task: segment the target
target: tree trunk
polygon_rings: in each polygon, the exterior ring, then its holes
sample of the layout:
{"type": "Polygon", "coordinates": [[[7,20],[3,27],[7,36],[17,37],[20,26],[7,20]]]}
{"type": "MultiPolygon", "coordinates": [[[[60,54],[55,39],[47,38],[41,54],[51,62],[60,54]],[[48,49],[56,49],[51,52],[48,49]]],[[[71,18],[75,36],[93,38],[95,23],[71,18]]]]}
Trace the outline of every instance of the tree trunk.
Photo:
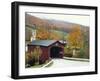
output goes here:
{"type": "Polygon", "coordinates": [[[73,50],[73,56],[77,55],[76,54],[76,50],[74,48],[73,50]]]}

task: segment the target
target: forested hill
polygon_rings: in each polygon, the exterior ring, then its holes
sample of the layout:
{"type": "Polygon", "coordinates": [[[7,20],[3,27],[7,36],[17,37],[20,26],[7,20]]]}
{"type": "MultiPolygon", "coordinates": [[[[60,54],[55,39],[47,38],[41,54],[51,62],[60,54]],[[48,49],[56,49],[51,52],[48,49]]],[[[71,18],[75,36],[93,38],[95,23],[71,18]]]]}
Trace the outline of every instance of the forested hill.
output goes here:
{"type": "Polygon", "coordinates": [[[44,19],[37,17],[27,14],[25,14],[25,25],[32,27],[37,27],[41,26],[40,27],[52,28],[56,30],[60,30],[68,33],[69,32],[75,27],[77,26],[77,25],[81,27],[82,30],[89,31],[89,27],[88,27],[74,23],[70,23],[70,22],[63,21],[52,19],[44,19]],[[35,25],[36,26],[34,26],[34,25],[35,25]]]}

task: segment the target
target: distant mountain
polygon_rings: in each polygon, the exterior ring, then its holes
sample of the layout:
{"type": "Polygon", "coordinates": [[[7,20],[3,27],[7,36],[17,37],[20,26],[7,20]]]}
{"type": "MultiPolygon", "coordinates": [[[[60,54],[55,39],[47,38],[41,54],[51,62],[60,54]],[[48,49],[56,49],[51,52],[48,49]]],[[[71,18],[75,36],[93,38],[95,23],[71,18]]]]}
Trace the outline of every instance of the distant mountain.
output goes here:
{"type": "MultiPolygon", "coordinates": [[[[49,19],[44,19],[40,18],[27,14],[25,16],[25,23],[26,25],[34,28],[35,27],[39,27],[37,26],[43,27],[54,28],[52,29],[61,30],[66,32],[70,32],[71,31],[74,26],[75,28],[75,25],[80,25],[79,24],[77,24],[64,21],[57,20],[49,19]]],[[[89,30],[89,27],[88,27],[81,25],[79,26],[83,27],[82,28],[82,30],[86,29],[84,30],[89,30]]]]}
{"type": "Polygon", "coordinates": [[[25,14],[25,25],[31,26],[34,27],[35,25],[35,27],[39,26],[43,26],[44,27],[48,25],[49,24],[46,20],[38,18],[39,17],[32,16],[28,14],[25,14]]]}
{"type": "MultiPolygon", "coordinates": [[[[75,25],[79,25],[79,24],[72,23],[64,21],[57,20],[51,19],[44,19],[37,17],[27,14],[25,16],[25,24],[28,26],[32,27],[32,28],[40,26],[41,27],[54,28],[52,29],[61,30],[66,32],[70,32],[75,26],[75,25]]],[[[82,27],[82,30],[87,30],[88,32],[89,29],[90,28],[85,26],[81,25],[80,26],[82,27]]]]}

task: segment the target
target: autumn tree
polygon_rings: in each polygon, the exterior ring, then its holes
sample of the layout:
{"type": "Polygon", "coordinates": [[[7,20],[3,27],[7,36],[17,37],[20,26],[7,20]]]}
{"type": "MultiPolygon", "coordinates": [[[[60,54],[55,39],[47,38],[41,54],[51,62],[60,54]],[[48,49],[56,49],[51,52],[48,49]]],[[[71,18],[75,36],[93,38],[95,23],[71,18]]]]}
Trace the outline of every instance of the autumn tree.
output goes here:
{"type": "Polygon", "coordinates": [[[73,54],[74,56],[76,51],[74,51],[78,48],[81,48],[83,44],[82,38],[82,34],[81,27],[79,25],[75,25],[75,28],[74,26],[72,32],[70,32],[67,38],[68,45],[73,49],[73,54]]]}
{"type": "Polygon", "coordinates": [[[37,27],[36,34],[36,39],[41,40],[47,40],[50,34],[49,30],[44,27],[37,27]]]}
{"type": "Polygon", "coordinates": [[[59,34],[55,32],[51,32],[50,35],[50,39],[55,40],[60,40],[60,38],[59,34]]]}

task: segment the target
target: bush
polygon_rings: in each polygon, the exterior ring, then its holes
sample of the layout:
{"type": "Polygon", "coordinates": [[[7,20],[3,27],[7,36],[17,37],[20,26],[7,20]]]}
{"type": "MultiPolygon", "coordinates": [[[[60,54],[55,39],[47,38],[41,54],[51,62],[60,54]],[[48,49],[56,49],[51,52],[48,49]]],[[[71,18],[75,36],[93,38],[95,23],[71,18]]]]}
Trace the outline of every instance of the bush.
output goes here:
{"type": "Polygon", "coordinates": [[[87,55],[86,49],[80,48],[82,49],[76,50],[76,55],[73,57],[80,58],[86,58],[87,60],[88,56],[88,53],[87,55]]]}
{"type": "Polygon", "coordinates": [[[85,55],[84,49],[80,49],[79,56],[80,58],[84,58],[84,53],[85,55]]]}
{"type": "Polygon", "coordinates": [[[30,52],[29,54],[28,51],[25,55],[25,66],[28,67],[33,66],[35,64],[35,60],[32,56],[30,52]]]}
{"type": "Polygon", "coordinates": [[[32,59],[28,61],[28,64],[31,66],[35,65],[35,59],[32,59]]]}
{"type": "Polygon", "coordinates": [[[26,53],[25,56],[25,63],[27,66],[29,58],[28,56],[28,53],[26,53]]]}
{"type": "Polygon", "coordinates": [[[32,56],[33,57],[34,57],[36,64],[39,64],[39,60],[42,53],[42,51],[40,47],[38,46],[35,47],[33,52],[31,52],[32,56]]]}
{"type": "Polygon", "coordinates": [[[45,62],[45,60],[39,59],[39,64],[44,64],[45,62]]]}
{"type": "Polygon", "coordinates": [[[67,46],[65,46],[64,49],[64,56],[67,57],[72,57],[73,55],[71,48],[70,48],[67,46]]]}
{"type": "Polygon", "coordinates": [[[89,59],[89,50],[86,48],[81,48],[79,54],[79,58],[84,58],[89,59]]]}
{"type": "Polygon", "coordinates": [[[40,57],[41,53],[42,55],[42,51],[40,47],[39,46],[35,46],[37,47],[32,51],[30,52],[26,52],[25,57],[25,66],[28,67],[32,66],[36,64],[36,65],[41,64],[42,64],[46,61],[40,60],[39,61],[40,57]]]}
{"type": "Polygon", "coordinates": [[[64,56],[67,57],[72,57],[73,56],[72,53],[65,53],[64,56]]]}
{"type": "Polygon", "coordinates": [[[75,50],[75,53],[73,55],[74,58],[80,58],[80,50],[75,50]]]}

